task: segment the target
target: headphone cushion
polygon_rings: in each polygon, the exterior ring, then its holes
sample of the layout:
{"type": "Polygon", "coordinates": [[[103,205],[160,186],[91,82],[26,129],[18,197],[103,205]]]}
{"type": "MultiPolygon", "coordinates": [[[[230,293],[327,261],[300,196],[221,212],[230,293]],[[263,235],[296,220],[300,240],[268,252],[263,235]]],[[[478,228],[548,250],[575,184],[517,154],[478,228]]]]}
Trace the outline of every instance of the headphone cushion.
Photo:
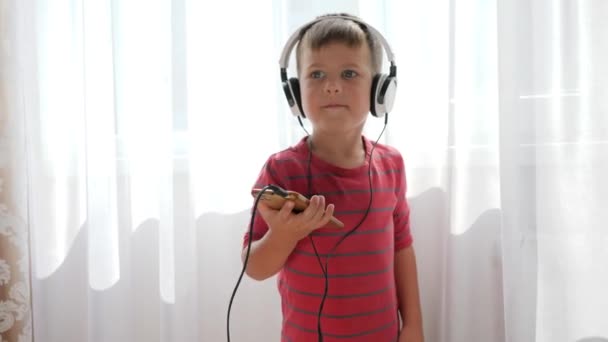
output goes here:
{"type": "Polygon", "coordinates": [[[378,98],[377,94],[379,86],[380,81],[382,77],[382,74],[376,74],[373,78],[371,87],[370,100],[370,112],[373,116],[377,116],[378,115],[377,110],[378,98]]]}
{"type": "Polygon", "coordinates": [[[300,90],[299,81],[297,78],[293,77],[289,79],[289,81],[290,87],[294,97],[299,110],[302,116],[305,117],[304,112],[302,106],[301,95],[300,90]]]}

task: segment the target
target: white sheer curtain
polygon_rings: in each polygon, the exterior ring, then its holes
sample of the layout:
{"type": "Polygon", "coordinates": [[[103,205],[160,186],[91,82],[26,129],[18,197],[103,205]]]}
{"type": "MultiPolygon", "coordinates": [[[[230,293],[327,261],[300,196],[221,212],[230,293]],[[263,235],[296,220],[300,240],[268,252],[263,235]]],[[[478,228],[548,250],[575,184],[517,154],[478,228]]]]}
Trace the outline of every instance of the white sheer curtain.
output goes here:
{"type": "MultiPolygon", "coordinates": [[[[384,33],[396,53],[399,77],[398,99],[382,141],[401,149],[406,161],[427,341],[607,341],[608,283],[607,183],[608,163],[608,45],[608,2],[600,0],[408,1],[222,1],[162,0],[144,1],[80,0],[73,1],[5,0],[0,5],[0,41],[2,45],[0,103],[2,126],[0,175],[9,188],[10,216],[19,219],[30,242],[32,330],[36,341],[225,341],[226,308],[241,267],[239,252],[252,201],[248,190],[268,154],[296,142],[304,133],[288,112],[279,84],[278,57],[289,34],[304,22],[324,12],[348,12],[357,14],[384,33]]],[[[233,341],[279,341],[280,307],[273,279],[260,283],[245,279],[238,291],[231,318],[231,333],[233,341]]],[[[374,138],[380,133],[382,122],[371,118],[365,133],[374,138]]]]}

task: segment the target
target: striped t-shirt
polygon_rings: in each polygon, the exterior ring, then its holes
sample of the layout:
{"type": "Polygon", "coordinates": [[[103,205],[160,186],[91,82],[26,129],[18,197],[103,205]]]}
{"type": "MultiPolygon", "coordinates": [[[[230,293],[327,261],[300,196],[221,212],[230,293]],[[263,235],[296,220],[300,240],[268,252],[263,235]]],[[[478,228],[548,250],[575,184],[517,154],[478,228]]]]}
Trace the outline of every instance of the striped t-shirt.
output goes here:
{"type": "MultiPolygon", "coordinates": [[[[412,241],[409,226],[409,209],[406,198],[406,183],[404,165],[401,154],[394,148],[378,143],[373,152],[371,171],[373,193],[369,192],[368,162],[373,143],[363,136],[367,155],[365,165],[351,169],[340,168],[324,161],[309,153],[306,136],[295,145],[270,156],[261,171],[254,187],[259,188],[269,184],[276,184],[287,190],[293,190],[308,196],[308,182],[311,181],[312,194],[325,195],[326,204],[334,203],[335,209],[334,216],[345,224],[344,228],[323,227],[312,234],[312,239],[324,265],[328,254],[333,250],[328,260],[328,290],[321,317],[321,325],[324,342],[345,341],[396,341],[399,327],[398,303],[395,285],[394,256],[397,251],[411,245],[412,241]],[[363,223],[334,249],[337,242],[361,221],[369,204],[370,196],[373,194],[371,208],[363,223]],[[307,171],[310,157],[310,177],[307,171]]],[[[301,239],[277,276],[283,316],[282,329],[282,341],[318,341],[317,323],[319,308],[324,291],[324,275],[309,238],[301,239]]],[[[253,234],[254,240],[260,239],[269,228],[258,212],[254,220],[253,234]]],[[[246,247],[249,237],[247,232],[243,241],[246,247]]]]}

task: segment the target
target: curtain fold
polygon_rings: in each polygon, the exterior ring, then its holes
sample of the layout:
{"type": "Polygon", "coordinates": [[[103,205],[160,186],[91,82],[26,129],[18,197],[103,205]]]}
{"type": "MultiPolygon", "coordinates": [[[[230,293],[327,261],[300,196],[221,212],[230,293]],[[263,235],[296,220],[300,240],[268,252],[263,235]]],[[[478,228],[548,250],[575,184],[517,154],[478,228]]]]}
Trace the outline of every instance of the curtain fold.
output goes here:
{"type": "Polygon", "coordinates": [[[501,134],[501,181],[502,185],[504,265],[507,335],[510,340],[576,341],[607,336],[606,327],[599,318],[606,309],[606,296],[598,292],[598,286],[606,286],[606,238],[604,210],[608,188],[602,175],[606,173],[608,126],[606,122],[606,98],[601,94],[606,92],[606,69],[598,61],[607,57],[606,43],[600,38],[608,29],[601,18],[608,13],[607,3],[599,1],[539,1],[531,3],[526,1],[499,2],[499,35],[501,134]]]}
{"type": "MultiPolygon", "coordinates": [[[[608,281],[608,236],[605,230],[608,163],[608,59],[608,3],[602,0],[400,1],[346,1],[329,3],[276,0],[267,2],[156,0],[143,3],[106,0],[51,1],[45,0],[0,1],[0,341],[225,341],[227,304],[241,269],[240,250],[252,203],[249,191],[267,156],[296,142],[305,134],[287,108],[279,82],[278,61],[285,40],[299,25],[324,12],[356,13],[385,35],[396,55],[399,83],[397,99],[382,141],[400,149],[405,161],[427,341],[565,341],[607,341],[608,281]]],[[[246,278],[239,287],[231,315],[231,336],[234,341],[279,341],[280,304],[274,279],[259,283],[246,278]]],[[[364,133],[375,141],[384,123],[370,116],[364,133]]]]}

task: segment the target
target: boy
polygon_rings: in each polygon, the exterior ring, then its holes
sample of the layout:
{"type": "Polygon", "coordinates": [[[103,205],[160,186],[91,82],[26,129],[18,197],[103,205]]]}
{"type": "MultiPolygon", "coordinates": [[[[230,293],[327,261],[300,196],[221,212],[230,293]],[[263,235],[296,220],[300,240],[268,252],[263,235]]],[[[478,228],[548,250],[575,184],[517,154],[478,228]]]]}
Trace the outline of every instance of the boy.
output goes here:
{"type": "MultiPolygon", "coordinates": [[[[416,342],[423,341],[422,322],[417,280],[415,256],[409,226],[409,209],[406,199],[405,171],[401,155],[396,149],[369,141],[362,133],[370,107],[370,96],[373,76],[380,72],[382,52],[377,38],[361,22],[329,15],[302,31],[296,51],[301,108],[313,126],[312,135],[302,138],[296,145],[269,156],[254,186],[259,189],[270,183],[303,194],[311,199],[309,207],[301,213],[292,213],[293,203],[289,201],[279,210],[272,210],[260,200],[253,226],[252,243],[246,271],[251,278],[262,281],[276,274],[282,302],[282,341],[385,341],[416,342]],[[344,223],[344,228],[336,228],[327,223],[333,215],[344,223]]],[[[243,261],[250,237],[248,233],[244,237],[243,261]]]]}

